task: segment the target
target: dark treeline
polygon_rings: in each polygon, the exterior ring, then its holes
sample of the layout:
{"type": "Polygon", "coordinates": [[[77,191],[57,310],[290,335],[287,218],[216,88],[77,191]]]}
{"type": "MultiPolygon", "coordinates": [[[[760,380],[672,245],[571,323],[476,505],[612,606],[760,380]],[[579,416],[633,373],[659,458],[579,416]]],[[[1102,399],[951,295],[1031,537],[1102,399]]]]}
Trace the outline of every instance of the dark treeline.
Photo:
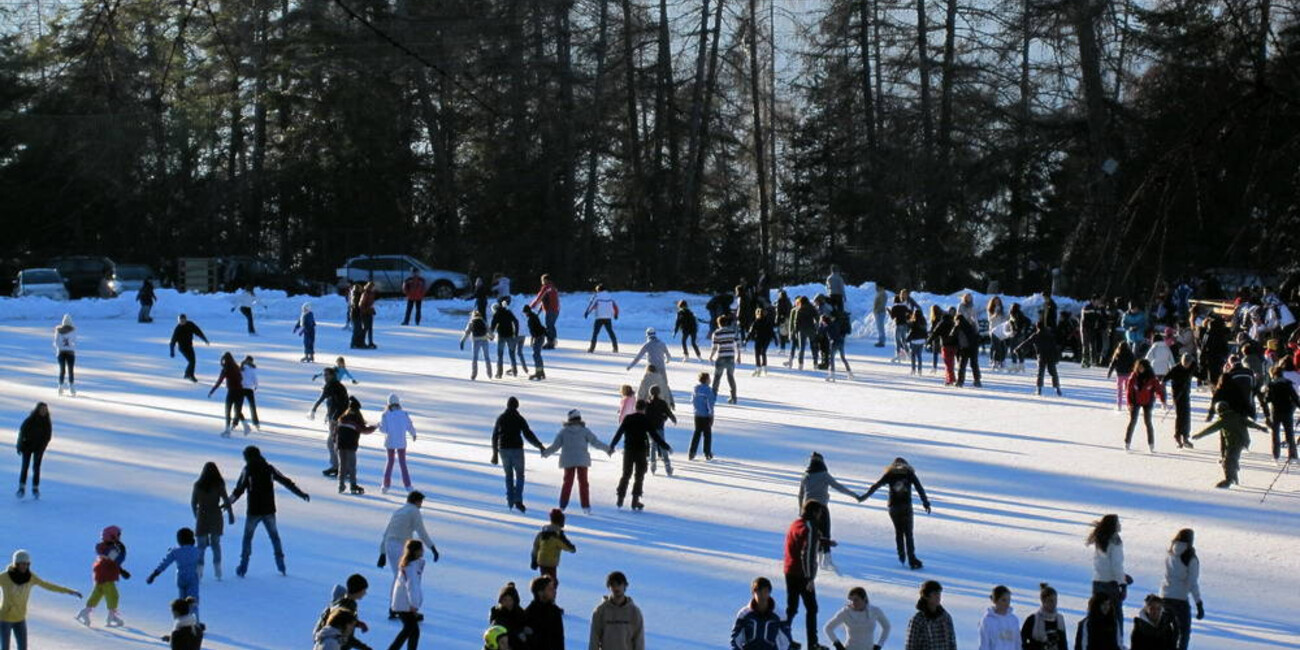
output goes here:
{"type": "Polygon", "coordinates": [[[1184,272],[1210,267],[1287,268],[1300,241],[1300,20],[1296,0],[830,0],[788,3],[769,0],[102,0],[0,4],[0,183],[6,227],[0,257],[26,262],[57,253],[96,253],[168,267],[180,256],[248,254],[270,258],[307,277],[325,279],[347,255],[408,251],[444,268],[498,270],[526,279],[548,270],[573,289],[594,278],[628,288],[726,287],[766,266],[777,279],[807,279],[836,260],[850,277],[942,291],[998,280],[1005,291],[1041,289],[1052,267],[1062,267],[1071,292],[1139,293],[1184,272]]]}

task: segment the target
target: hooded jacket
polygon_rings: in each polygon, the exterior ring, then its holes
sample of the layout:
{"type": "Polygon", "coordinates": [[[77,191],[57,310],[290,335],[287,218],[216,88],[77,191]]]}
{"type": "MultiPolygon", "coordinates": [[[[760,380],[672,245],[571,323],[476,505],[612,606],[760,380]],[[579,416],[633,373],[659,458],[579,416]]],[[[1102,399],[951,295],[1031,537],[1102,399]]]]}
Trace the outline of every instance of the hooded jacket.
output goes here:
{"type": "Polygon", "coordinates": [[[191,613],[176,619],[169,640],[171,650],[200,650],[202,645],[204,631],[199,622],[196,615],[191,613]]]}
{"type": "Polygon", "coordinates": [[[868,489],[863,498],[864,501],[885,484],[889,486],[889,495],[888,506],[891,511],[904,512],[912,512],[912,490],[914,486],[924,506],[928,511],[930,503],[924,489],[911,466],[907,462],[895,462],[890,465],[880,479],[868,489]]]}
{"type": "Polygon", "coordinates": [[[530,602],[525,611],[526,625],[532,630],[528,644],[528,650],[565,650],[563,618],[564,610],[552,602],[543,602],[534,595],[534,600],[530,602]]]}
{"type": "Polygon", "coordinates": [[[408,433],[413,437],[417,434],[410,418],[406,411],[399,407],[386,409],[381,417],[379,429],[385,436],[385,449],[405,449],[407,445],[406,437],[408,433]]]}
{"type": "Polygon", "coordinates": [[[562,552],[576,553],[576,547],[569,541],[562,528],[553,524],[545,524],[534,538],[531,556],[531,562],[539,566],[551,568],[559,566],[562,552]]]}
{"type": "Polygon", "coordinates": [[[75,331],[76,327],[71,324],[70,319],[65,319],[64,323],[55,328],[55,334],[53,344],[57,353],[75,353],[77,338],[75,331]]]}
{"type": "Polygon", "coordinates": [[[294,482],[282,474],[262,457],[258,456],[245,464],[230,499],[231,503],[237,502],[244,492],[248,491],[247,516],[272,515],[276,513],[274,490],[274,483],[278,482],[300,498],[307,498],[306,493],[299,489],[294,482]]]}
{"type": "Polygon", "coordinates": [[[610,596],[605,596],[601,603],[594,609],[591,618],[589,650],[645,650],[644,631],[644,623],[641,612],[630,597],[625,596],[622,604],[615,604],[610,596]]]}
{"type": "Polygon", "coordinates": [[[732,630],[730,650],[787,650],[793,646],[788,624],[777,614],[775,601],[769,597],[765,607],[761,608],[754,600],[738,611],[732,630]]]}
{"type": "Polygon", "coordinates": [[[1163,610],[1158,621],[1151,621],[1144,607],[1137,617],[1133,619],[1130,650],[1176,650],[1179,634],[1176,622],[1168,610],[1163,610]]]}
{"type": "Polygon", "coordinates": [[[998,614],[993,607],[989,607],[979,622],[979,650],[1020,650],[1020,624],[1012,609],[1005,614],[998,614]]]}
{"type": "Polygon", "coordinates": [[[42,580],[34,573],[29,571],[24,573],[19,572],[12,564],[4,573],[0,573],[0,622],[11,623],[23,622],[27,617],[27,607],[32,588],[37,586],[56,593],[75,594],[74,590],[42,580]]]}
{"type": "Polygon", "coordinates": [[[1187,543],[1179,541],[1173,544],[1165,562],[1165,573],[1161,587],[1160,594],[1162,598],[1186,601],[1196,602],[1202,601],[1199,586],[1199,559],[1187,543]]]}
{"type": "Polygon", "coordinates": [[[557,434],[552,444],[542,451],[545,456],[560,450],[559,466],[563,468],[576,467],[588,467],[592,464],[588,446],[593,446],[610,454],[612,448],[599,440],[581,421],[566,423],[557,434]]]}
{"type": "Polygon", "coordinates": [[[597,320],[606,320],[619,318],[619,309],[617,304],[607,291],[599,291],[592,296],[584,313],[584,317],[594,313],[597,320]]]}
{"type": "Polygon", "coordinates": [[[320,629],[315,636],[313,650],[342,650],[343,631],[330,626],[327,626],[320,629]]]}
{"type": "Polygon", "coordinates": [[[39,415],[34,409],[21,424],[16,444],[18,452],[33,453],[41,452],[46,449],[52,437],[52,425],[49,417],[39,415]]]}
{"type": "Polygon", "coordinates": [[[643,412],[634,412],[624,418],[609,445],[611,449],[616,448],[620,440],[626,436],[624,443],[624,454],[633,457],[646,457],[649,452],[651,442],[660,448],[669,449],[667,444],[660,435],[652,419],[643,412]]]}

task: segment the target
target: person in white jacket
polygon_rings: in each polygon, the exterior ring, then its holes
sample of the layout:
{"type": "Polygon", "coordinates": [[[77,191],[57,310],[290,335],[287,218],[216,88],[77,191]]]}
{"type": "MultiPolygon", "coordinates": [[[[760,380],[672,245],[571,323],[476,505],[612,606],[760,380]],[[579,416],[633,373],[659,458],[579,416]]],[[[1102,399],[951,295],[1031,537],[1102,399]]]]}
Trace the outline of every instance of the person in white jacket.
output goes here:
{"type": "Polygon", "coordinates": [[[1127,587],[1134,580],[1124,572],[1124,558],[1122,542],[1119,536],[1121,528],[1120,521],[1117,514],[1108,514],[1095,522],[1086,540],[1086,544],[1094,547],[1092,589],[1093,595],[1104,595],[1112,601],[1112,610],[1116,618],[1119,637],[1123,639],[1123,617],[1122,604],[1126,596],[1127,587]]]}
{"type": "Polygon", "coordinates": [[[76,329],[69,314],[65,314],[60,324],[56,327],[53,344],[59,367],[59,389],[58,393],[61,397],[65,391],[65,377],[67,381],[66,386],[72,396],[76,396],[75,381],[75,355],[77,339],[76,329]]]}
{"type": "Polygon", "coordinates": [[[870,604],[865,589],[860,586],[854,586],[848,593],[848,602],[824,626],[823,630],[836,650],[877,650],[885,644],[890,634],[891,626],[888,619],[880,608],[870,604]],[[841,641],[835,632],[842,626],[847,632],[847,639],[841,641]],[[876,626],[880,626],[880,634],[878,639],[875,633],[876,626]]]}
{"type": "Polygon", "coordinates": [[[979,624],[979,650],[1020,650],[1020,624],[1011,607],[1011,590],[1005,586],[999,584],[993,590],[990,596],[993,605],[987,609],[979,624]]]}
{"type": "Polygon", "coordinates": [[[1154,372],[1159,379],[1163,380],[1164,376],[1177,364],[1170,346],[1175,342],[1172,336],[1166,335],[1156,335],[1152,345],[1145,356],[1150,363],[1154,372]]]}
{"type": "MultiPolygon", "coordinates": [[[[248,404],[253,425],[260,432],[260,421],[258,415],[255,397],[255,392],[259,387],[257,375],[257,369],[255,359],[250,355],[246,355],[240,365],[242,381],[242,400],[248,404]]],[[[245,435],[249,434],[245,424],[245,435]]]]}
{"type": "Polygon", "coordinates": [[[618,353],[618,342],[612,326],[613,321],[618,319],[619,315],[618,305],[601,284],[597,284],[592,297],[584,313],[584,319],[595,313],[595,318],[588,353],[594,352],[597,338],[600,330],[603,326],[609,335],[614,353],[618,353]]]}
{"type": "Polygon", "coordinates": [[[1160,592],[1165,607],[1171,611],[1177,623],[1179,632],[1177,650],[1186,650],[1189,646],[1191,623],[1191,600],[1195,601],[1197,621],[1204,618],[1204,609],[1199,587],[1200,564],[1194,548],[1194,531],[1190,529],[1182,529],[1177,533],[1170,547],[1165,566],[1165,573],[1160,592]]]}
{"type": "Polygon", "coordinates": [[[258,302],[252,286],[249,286],[237,292],[233,298],[234,305],[231,309],[232,312],[238,309],[241,314],[245,317],[246,321],[248,334],[252,335],[256,335],[253,316],[253,308],[258,302]]]}
{"type": "Polygon", "coordinates": [[[393,585],[390,606],[402,623],[402,628],[389,646],[390,650],[398,648],[404,641],[408,650],[417,650],[420,636],[419,619],[419,610],[422,604],[422,574],[425,563],[423,559],[423,546],[419,540],[408,540],[405,544],[404,549],[393,585]]]}
{"type": "Polygon", "coordinates": [[[379,567],[383,568],[386,564],[390,564],[395,577],[399,571],[399,560],[402,556],[403,550],[412,537],[417,536],[429,547],[434,562],[438,562],[439,554],[424,525],[420,511],[424,498],[423,492],[413,491],[407,495],[407,503],[393,513],[385,530],[381,543],[381,553],[379,567]]]}
{"type": "Polygon", "coordinates": [[[559,450],[560,454],[559,464],[564,473],[559,505],[561,510],[567,508],[575,476],[579,485],[580,502],[584,512],[590,515],[590,505],[588,472],[591,462],[589,446],[612,454],[611,448],[604,443],[587,428],[578,409],[569,410],[567,421],[557,434],[552,444],[541,452],[543,459],[559,450]]]}
{"type": "Polygon", "coordinates": [[[413,489],[406,461],[406,437],[408,432],[412,441],[417,439],[416,431],[408,414],[402,409],[398,395],[393,393],[388,396],[388,407],[381,417],[379,429],[385,436],[385,446],[387,458],[382,484],[382,493],[387,494],[391,486],[391,478],[395,457],[399,464],[404,487],[408,492],[413,489]]]}

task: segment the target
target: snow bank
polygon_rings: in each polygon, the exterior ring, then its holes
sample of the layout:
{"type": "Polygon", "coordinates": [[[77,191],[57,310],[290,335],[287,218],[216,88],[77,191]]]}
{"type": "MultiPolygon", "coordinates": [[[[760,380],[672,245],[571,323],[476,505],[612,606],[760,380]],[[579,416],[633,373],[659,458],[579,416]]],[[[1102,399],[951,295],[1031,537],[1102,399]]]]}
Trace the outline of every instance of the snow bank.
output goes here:
{"type": "MultiPolygon", "coordinates": [[[[78,320],[135,318],[138,308],[135,292],[126,292],[116,298],[106,299],[91,298],[72,301],[57,301],[42,297],[0,298],[0,321],[57,321],[66,313],[78,320]]],[[[610,292],[622,309],[618,325],[621,330],[657,327],[673,322],[677,301],[686,300],[699,317],[708,317],[704,305],[712,296],[680,292],[610,292]]],[[[342,322],[347,317],[344,297],[333,295],[317,297],[291,296],[280,290],[258,290],[255,317],[282,320],[296,320],[303,304],[310,304],[318,320],[342,322]]],[[[158,300],[153,311],[154,319],[171,320],[180,312],[197,321],[228,317],[235,309],[234,295],[225,293],[199,294],[163,289],[157,291],[158,300]]],[[[875,282],[846,287],[848,308],[853,315],[853,337],[875,336],[875,319],[871,311],[878,288],[875,282]]],[[[425,300],[422,317],[426,321],[450,327],[460,327],[473,307],[473,301],[464,299],[436,300],[425,300]]],[[[967,290],[946,295],[914,292],[912,296],[926,311],[933,304],[945,309],[957,305],[962,294],[970,292],[981,314],[990,294],[967,290]]],[[[579,327],[591,293],[562,293],[560,326],[579,327]]],[[[404,299],[381,299],[377,304],[377,321],[386,322],[402,318],[405,306],[404,299]]],[[[1030,318],[1034,318],[1043,300],[1040,294],[1024,297],[1001,295],[1007,307],[1017,302],[1030,318]]],[[[784,287],[792,300],[801,295],[813,297],[826,291],[822,284],[811,283],[784,287]]],[[[1057,297],[1059,309],[1077,314],[1081,303],[1075,299],[1057,297]]],[[[516,312],[532,298],[532,294],[516,294],[511,301],[516,312]]],[[[888,302],[896,295],[888,291],[888,302]]]]}

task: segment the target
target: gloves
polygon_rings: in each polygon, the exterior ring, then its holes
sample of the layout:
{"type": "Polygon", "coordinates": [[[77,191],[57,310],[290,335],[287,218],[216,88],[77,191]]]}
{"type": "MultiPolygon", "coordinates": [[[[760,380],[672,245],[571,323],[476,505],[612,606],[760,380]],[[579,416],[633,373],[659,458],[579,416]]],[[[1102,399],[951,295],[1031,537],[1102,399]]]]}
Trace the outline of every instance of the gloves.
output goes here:
{"type": "MultiPolygon", "coordinates": [[[[924,509],[927,514],[931,514],[931,507],[929,503],[923,505],[924,509]]],[[[1131,583],[1131,578],[1130,581],[1131,583]]]]}
{"type": "Polygon", "coordinates": [[[436,548],[431,548],[432,558],[435,563],[439,561],[440,557],[440,553],[438,552],[436,548]]]}
{"type": "Polygon", "coordinates": [[[359,383],[357,380],[353,379],[352,378],[351,382],[354,386],[355,385],[359,383]]]}
{"type": "Polygon", "coordinates": [[[842,642],[838,641],[833,642],[833,644],[835,648],[835,650],[845,650],[845,647],[842,642]]]}
{"type": "Polygon", "coordinates": [[[499,463],[499,458],[497,453],[493,453],[493,454],[490,461],[492,465],[498,465],[499,463]]]}
{"type": "Polygon", "coordinates": [[[129,579],[132,577],[131,576],[130,572],[124,569],[120,569],[120,573],[122,578],[125,579],[129,579]]]}
{"type": "Polygon", "coordinates": [[[386,557],[386,553],[381,552],[378,559],[377,564],[377,568],[385,568],[387,563],[386,557]]]}
{"type": "Polygon", "coordinates": [[[535,560],[534,560],[530,562],[530,569],[535,571],[538,570],[539,566],[535,560]]]}
{"type": "Polygon", "coordinates": [[[308,419],[314,421],[316,413],[316,411],[312,410],[314,411],[309,412],[308,419]]]}
{"type": "Polygon", "coordinates": [[[231,511],[229,514],[228,512],[228,524],[230,525],[234,525],[235,523],[235,517],[231,511]]]}
{"type": "Polygon", "coordinates": [[[302,497],[302,499],[306,502],[310,502],[310,495],[305,493],[302,497]]]}
{"type": "Polygon", "coordinates": [[[81,592],[77,591],[73,591],[70,595],[74,596],[75,598],[79,599],[83,598],[83,596],[81,592]]]}
{"type": "Polygon", "coordinates": [[[459,345],[459,349],[463,351],[464,349],[464,343],[462,340],[459,345]]]}
{"type": "Polygon", "coordinates": [[[146,582],[147,584],[151,585],[155,580],[157,575],[156,573],[152,573],[147,577],[146,582]]]}
{"type": "Polygon", "coordinates": [[[1196,606],[1196,620],[1202,620],[1205,614],[1203,604],[1201,601],[1197,601],[1196,606]]]}
{"type": "Polygon", "coordinates": [[[1134,580],[1130,575],[1126,574],[1125,574],[1124,578],[1125,586],[1133,584],[1134,580]]]}

